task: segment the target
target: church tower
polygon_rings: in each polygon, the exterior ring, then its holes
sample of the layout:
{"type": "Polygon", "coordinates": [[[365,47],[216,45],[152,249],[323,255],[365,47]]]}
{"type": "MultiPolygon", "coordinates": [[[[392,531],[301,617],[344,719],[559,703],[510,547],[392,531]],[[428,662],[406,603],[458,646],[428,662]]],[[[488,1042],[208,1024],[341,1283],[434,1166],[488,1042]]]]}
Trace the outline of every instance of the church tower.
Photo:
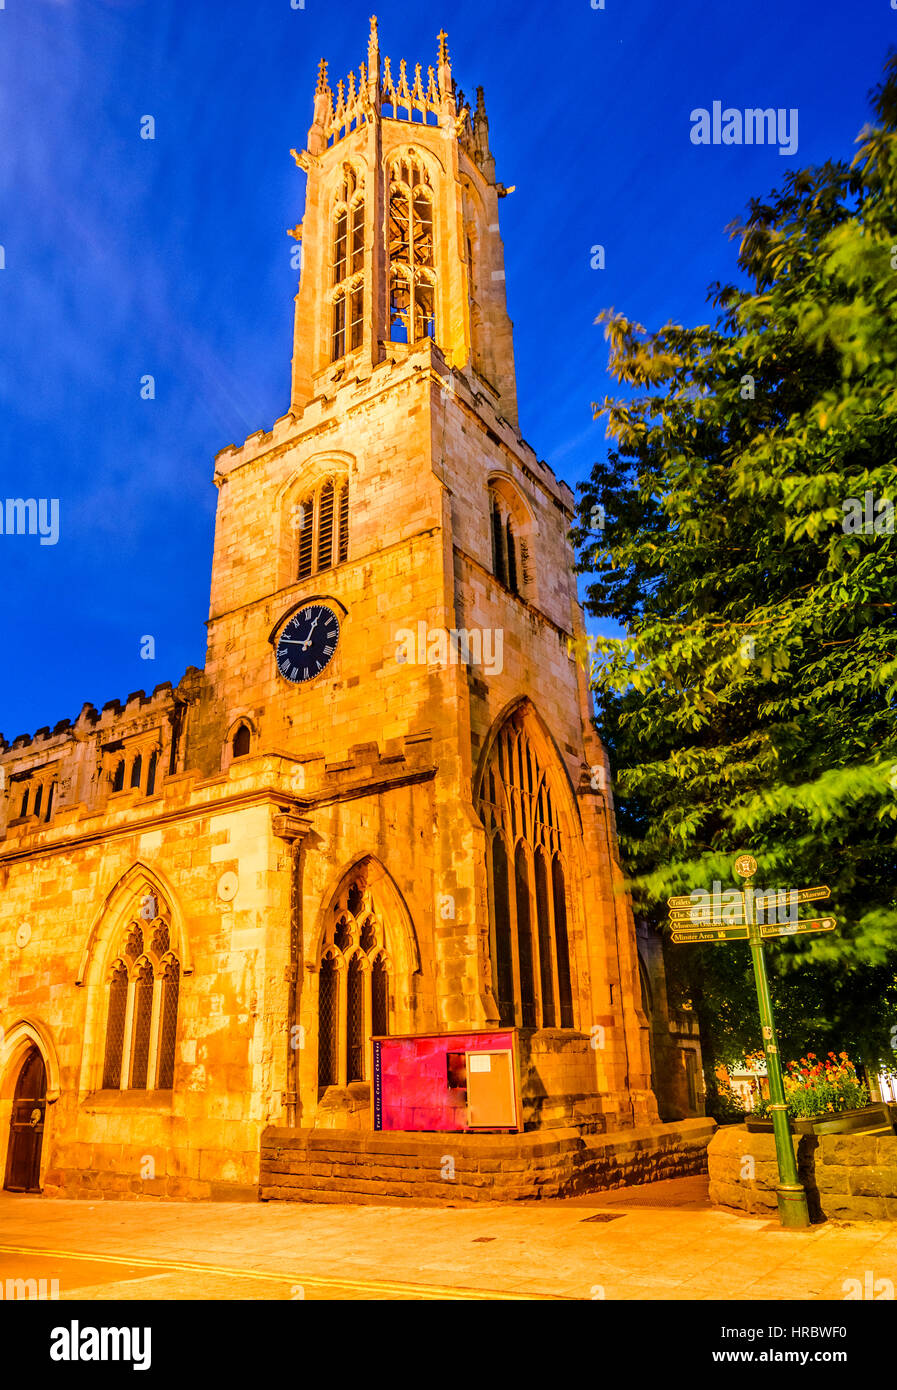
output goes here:
{"type": "MultiPolygon", "coordinates": [[[[496,179],[482,88],[472,109],[456,86],[444,32],[426,74],[381,56],[373,20],[365,63],[334,89],[321,63],[306,148],[294,156],[307,177],[304,217],[291,234],[302,244],[288,413],[215,457],[217,509],[205,667],[168,681],[0,744],[0,1168],[11,1191],[195,1198],[365,1199],[385,1191],[456,1197],[462,1185],[431,1179],[444,1147],[420,1132],[447,1129],[430,1083],[465,1111],[464,1129],[473,1088],[459,1070],[457,1047],[517,1052],[522,1107],[510,1128],[566,1130],[557,1148],[516,1133],[498,1136],[508,1164],[471,1169],[464,1196],[529,1196],[645,1169],[645,1135],[629,1151],[581,1137],[656,1123],[655,1071],[669,1120],[699,1112],[697,1030],[666,1007],[659,942],[643,968],[618,855],[608,763],[593,725],[572,549],[573,494],[521,437],[498,210],[506,190],[496,179]],[[384,1117],[372,1038],[415,1059],[397,1088],[403,1109],[375,1140],[359,1135],[384,1117]],[[358,1155],[391,1152],[402,1161],[415,1149],[414,1185],[357,1170],[358,1155]]],[[[650,1161],[656,1174],[702,1164],[710,1123],[685,1120],[693,1129],[659,1136],[650,1161]]]]}
{"type": "Polygon", "coordinates": [[[574,495],[521,438],[498,209],[507,190],[497,181],[482,87],[472,108],[455,84],[445,32],[427,74],[381,56],[376,20],[372,20],[366,61],[334,89],[321,61],[306,149],[292,153],[308,180],[303,220],[290,233],[302,244],[288,414],[216,459],[218,502],[206,668],[186,723],[185,765],[217,773],[248,797],[266,788],[275,797],[277,854],[258,853],[255,882],[267,941],[265,1075],[289,1125],[369,1126],[370,1036],[515,1026],[519,1029],[525,1118],[529,1126],[569,1124],[611,1129],[657,1119],[633,922],[619,867],[606,756],[592,728],[588,682],[572,648],[584,632],[569,541],[574,495]]]}

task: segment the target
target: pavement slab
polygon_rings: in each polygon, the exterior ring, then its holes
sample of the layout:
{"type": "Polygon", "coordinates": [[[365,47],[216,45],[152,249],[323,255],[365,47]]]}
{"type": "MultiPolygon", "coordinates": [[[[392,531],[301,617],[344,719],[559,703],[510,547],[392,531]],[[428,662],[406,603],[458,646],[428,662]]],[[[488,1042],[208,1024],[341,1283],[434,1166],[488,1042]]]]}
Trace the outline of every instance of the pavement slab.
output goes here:
{"type": "Polygon", "coordinates": [[[897,1235],[889,1223],[823,1224],[802,1232],[784,1231],[773,1221],[709,1206],[705,1179],[685,1178],[578,1199],[454,1208],[404,1205],[374,1206],[290,1203],[87,1202],[3,1193],[0,1197],[0,1278],[59,1278],[61,1299],[84,1299],[458,1299],[767,1300],[844,1299],[843,1281],[866,1276],[897,1283],[897,1235]]]}

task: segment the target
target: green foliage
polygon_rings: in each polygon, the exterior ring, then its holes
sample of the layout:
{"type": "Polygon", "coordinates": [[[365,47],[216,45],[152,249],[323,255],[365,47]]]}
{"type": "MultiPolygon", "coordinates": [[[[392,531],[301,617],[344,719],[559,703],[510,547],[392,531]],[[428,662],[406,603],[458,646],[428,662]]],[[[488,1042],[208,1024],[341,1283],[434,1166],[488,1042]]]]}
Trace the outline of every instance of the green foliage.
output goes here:
{"type": "Polygon", "coordinates": [[[705,1106],[706,1114],[717,1121],[720,1125],[743,1122],[746,1113],[744,1104],[741,1098],[733,1089],[728,1079],[717,1073],[714,1078],[714,1084],[708,1088],[705,1098],[705,1106]]]}
{"type": "MultiPolygon", "coordinates": [[[[732,882],[732,855],[749,849],[761,864],[756,886],[774,888],[829,883],[838,931],[782,941],[770,949],[780,1030],[794,1051],[850,1046],[870,1062],[893,1058],[897,995],[897,536],[879,506],[872,531],[847,529],[848,499],[897,500],[897,58],[892,55],[873,100],[877,124],[863,130],[855,160],[789,173],[782,190],[752,203],[745,224],[737,226],[741,283],[711,289],[714,323],[690,328],[670,324],[651,334],[609,309],[604,315],[612,373],[632,394],[595,404],[616,447],[582,487],[577,542],[590,614],[623,623],[627,637],[598,639],[592,664],[598,728],[608,745],[616,776],[618,826],[639,910],[659,923],[667,895],[732,882]],[[597,536],[589,527],[599,503],[606,521],[597,536]]],[[[692,995],[709,1047],[756,1046],[758,1029],[747,948],[671,947],[666,954],[681,993],[692,995]]]]}

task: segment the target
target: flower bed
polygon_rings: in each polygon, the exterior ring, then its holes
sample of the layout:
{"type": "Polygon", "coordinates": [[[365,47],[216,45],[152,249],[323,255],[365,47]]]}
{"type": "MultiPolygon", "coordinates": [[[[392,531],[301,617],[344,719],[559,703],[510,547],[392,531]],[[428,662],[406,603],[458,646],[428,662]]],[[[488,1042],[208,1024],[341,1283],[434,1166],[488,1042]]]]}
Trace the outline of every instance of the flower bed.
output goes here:
{"type": "MultiPolygon", "coordinates": [[[[830,1051],[825,1061],[819,1061],[815,1054],[809,1053],[798,1062],[788,1062],[784,1079],[785,1095],[791,1132],[809,1134],[856,1132],[863,1129],[893,1128],[893,1118],[888,1106],[882,1103],[870,1105],[869,1090],[860,1080],[845,1051],[837,1055],[830,1051]]],[[[750,1132],[764,1132],[772,1129],[772,1120],[768,1118],[770,1101],[766,1099],[760,1102],[747,1124],[750,1132]]]]}

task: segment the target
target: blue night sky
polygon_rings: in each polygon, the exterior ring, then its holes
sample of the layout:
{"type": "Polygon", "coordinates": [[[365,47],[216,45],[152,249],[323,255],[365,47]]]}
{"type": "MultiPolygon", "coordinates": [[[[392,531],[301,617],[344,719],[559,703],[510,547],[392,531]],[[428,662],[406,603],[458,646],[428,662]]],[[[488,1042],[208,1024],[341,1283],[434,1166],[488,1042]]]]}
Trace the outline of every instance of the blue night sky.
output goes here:
{"type": "MultiPolygon", "coordinates": [[[[0,728],[8,738],[181,675],[188,664],[203,665],[214,518],[213,455],[287,411],[295,271],[286,230],[302,216],[304,181],[288,152],[306,142],[318,59],[327,56],[333,82],[365,59],[371,0],[291,8],[288,0],[8,0],[0,13],[0,234],[7,265],[0,273],[0,496],[59,498],[61,531],[55,547],[26,536],[0,536],[2,667],[0,728]],[[147,372],[156,378],[156,400],[140,400],[139,380],[147,372]],[[143,114],[155,116],[156,140],[138,138],[143,114]],[[155,636],[155,661],[139,659],[143,634],[155,636]]],[[[517,190],[500,205],[523,435],[572,486],[608,446],[589,406],[610,388],[599,309],[612,305],[645,324],[707,321],[706,286],[734,275],[735,248],[724,228],[794,167],[850,155],[897,26],[890,1],[756,0],[751,4],[607,0],[603,12],[580,0],[545,7],[477,0],[377,5],[382,54],[435,63],[437,31],[446,27],[456,80],[469,97],[483,84],[498,178],[517,190]],[[690,111],[718,100],[731,107],[798,108],[800,146],[791,158],[772,147],[695,147],[690,141],[690,111]],[[606,246],[606,270],[590,269],[590,247],[606,246]]]]}

